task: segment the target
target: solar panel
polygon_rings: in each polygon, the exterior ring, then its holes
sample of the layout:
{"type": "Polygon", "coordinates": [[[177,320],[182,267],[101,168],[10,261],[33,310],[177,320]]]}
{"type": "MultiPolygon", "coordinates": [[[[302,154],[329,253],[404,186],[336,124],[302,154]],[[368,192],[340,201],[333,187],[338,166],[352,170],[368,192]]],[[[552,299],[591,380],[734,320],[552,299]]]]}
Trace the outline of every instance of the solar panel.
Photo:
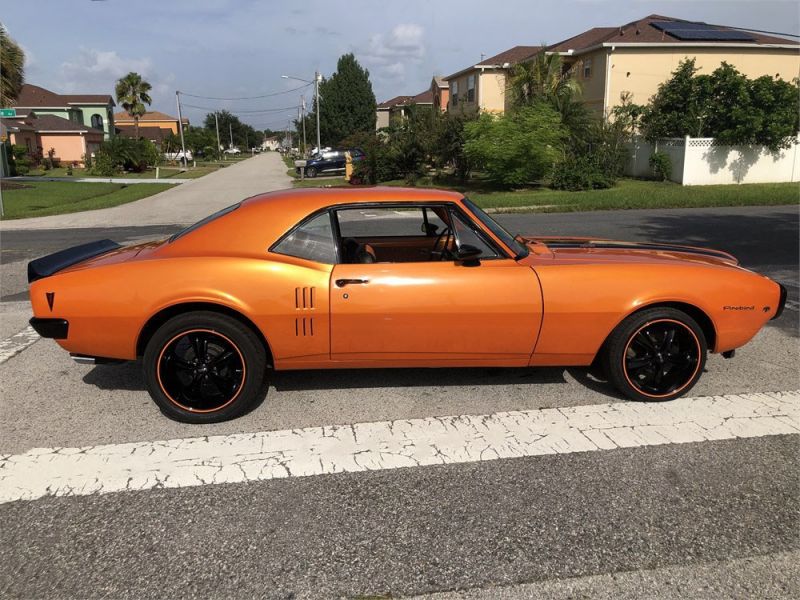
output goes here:
{"type": "Polygon", "coordinates": [[[655,21],[650,23],[658,29],[679,40],[726,41],[754,41],[755,39],[751,34],[738,30],[726,29],[703,23],[682,22],[666,21],[668,22],[655,21]]]}

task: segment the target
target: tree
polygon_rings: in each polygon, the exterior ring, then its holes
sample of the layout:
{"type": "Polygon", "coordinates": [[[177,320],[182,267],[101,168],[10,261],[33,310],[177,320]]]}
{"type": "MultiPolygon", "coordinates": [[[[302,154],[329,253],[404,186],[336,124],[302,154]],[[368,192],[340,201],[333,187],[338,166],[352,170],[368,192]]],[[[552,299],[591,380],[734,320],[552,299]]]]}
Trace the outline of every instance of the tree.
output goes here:
{"type": "Polygon", "coordinates": [[[139,123],[139,118],[146,113],[146,105],[150,105],[152,100],[149,94],[152,86],[137,73],[133,72],[129,73],[117,81],[115,88],[117,102],[121,105],[128,115],[134,119],[135,127],[135,138],[138,139],[139,123]]]}
{"type": "Polygon", "coordinates": [[[471,163],[464,152],[465,132],[465,125],[477,119],[478,115],[475,113],[455,114],[448,111],[437,115],[434,120],[431,144],[429,152],[434,166],[439,169],[451,167],[456,178],[460,181],[465,181],[471,169],[471,163]]]}
{"type": "Polygon", "coordinates": [[[713,137],[719,144],[734,145],[763,145],[774,151],[788,147],[800,126],[800,119],[797,108],[800,98],[800,84],[797,79],[791,83],[768,75],[752,80],[724,61],[711,75],[697,74],[694,58],[680,63],[670,79],[662,84],[641,117],[641,129],[649,140],[661,137],[713,137]]]}
{"type": "MultiPolygon", "coordinates": [[[[247,149],[262,144],[264,137],[264,132],[255,129],[251,126],[242,122],[237,116],[226,110],[216,112],[219,124],[220,141],[223,146],[230,145],[240,148],[247,149]],[[233,137],[231,142],[231,132],[233,137]]],[[[208,113],[203,122],[204,128],[213,134],[213,144],[216,148],[216,128],[215,113],[208,113]]]]}
{"type": "Polygon", "coordinates": [[[512,71],[508,88],[513,109],[532,105],[543,100],[552,106],[561,116],[561,121],[569,130],[573,138],[582,139],[591,121],[589,113],[585,105],[581,100],[582,89],[580,83],[574,76],[574,66],[565,69],[561,56],[555,53],[547,54],[544,44],[540,50],[531,60],[516,64],[512,71]]]}
{"type": "Polygon", "coordinates": [[[564,143],[568,136],[566,128],[562,125],[560,116],[555,109],[545,102],[538,102],[531,105],[499,116],[485,113],[476,120],[465,125],[465,136],[464,153],[478,168],[482,168],[493,182],[505,186],[525,185],[541,180],[548,176],[553,166],[563,154],[564,143]]]}
{"type": "MultiPolygon", "coordinates": [[[[320,82],[319,89],[321,101],[320,114],[320,137],[323,145],[339,145],[342,140],[359,132],[374,131],[376,120],[376,100],[369,77],[369,72],[360,65],[351,52],[340,57],[337,63],[337,69],[329,79],[324,79],[320,82]]],[[[306,128],[308,139],[316,139],[316,103],[313,108],[307,117],[306,128]]]]}
{"type": "Polygon", "coordinates": [[[8,34],[4,25],[0,22],[0,106],[13,106],[24,82],[24,70],[25,56],[23,51],[8,34]]]}

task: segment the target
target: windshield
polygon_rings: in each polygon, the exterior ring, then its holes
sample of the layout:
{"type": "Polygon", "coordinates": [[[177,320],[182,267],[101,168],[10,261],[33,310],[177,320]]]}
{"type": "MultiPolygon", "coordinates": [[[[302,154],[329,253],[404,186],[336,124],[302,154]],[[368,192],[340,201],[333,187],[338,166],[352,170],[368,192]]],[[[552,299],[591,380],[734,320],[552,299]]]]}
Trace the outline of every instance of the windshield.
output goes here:
{"type": "Polygon", "coordinates": [[[205,225],[210,222],[231,212],[240,206],[241,203],[236,203],[208,216],[194,224],[176,233],[168,239],[170,243],[187,234],[205,225]]]}
{"type": "Polygon", "coordinates": [[[515,253],[515,259],[523,258],[529,254],[529,250],[526,245],[520,242],[504,228],[470,200],[464,197],[464,203],[479,221],[515,253]]]}

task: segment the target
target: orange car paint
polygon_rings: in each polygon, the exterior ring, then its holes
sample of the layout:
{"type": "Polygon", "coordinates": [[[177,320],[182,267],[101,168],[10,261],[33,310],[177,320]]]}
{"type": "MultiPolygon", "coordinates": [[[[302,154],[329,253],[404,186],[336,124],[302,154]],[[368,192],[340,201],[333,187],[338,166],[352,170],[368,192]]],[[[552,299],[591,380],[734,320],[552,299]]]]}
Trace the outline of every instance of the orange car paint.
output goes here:
{"type": "Polygon", "coordinates": [[[68,319],[69,337],[57,342],[71,353],[134,360],[145,324],[164,309],[190,303],[211,303],[240,313],[258,328],[266,340],[276,369],[407,366],[532,365],[590,365],[610,331],[628,315],[648,305],[679,302],[701,310],[714,326],[715,352],[733,349],[749,341],[774,314],[779,300],[779,286],[769,279],[736,266],[735,260],[674,252],[621,249],[549,248],[545,237],[526,240],[532,253],[517,261],[499,239],[479,224],[485,235],[509,253],[507,257],[468,266],[452,261],[326,265],[269,252],[271,245],[304,218],[327,207],[374,203],[405,204],[421,203],[454,204],[470,215],[460,194],[433,190],[376,187],[347,189],[300,189],[265,194],[247,200],[236,210],[170,243],[157,242],[119,249],[31,283],[30,293],[35,317],[68,319]],[[366,279],[368,284],[336,286],[338,279],[366,279]],[[56,293],[51,311],[46,300],[46,292],[56,293]]]}

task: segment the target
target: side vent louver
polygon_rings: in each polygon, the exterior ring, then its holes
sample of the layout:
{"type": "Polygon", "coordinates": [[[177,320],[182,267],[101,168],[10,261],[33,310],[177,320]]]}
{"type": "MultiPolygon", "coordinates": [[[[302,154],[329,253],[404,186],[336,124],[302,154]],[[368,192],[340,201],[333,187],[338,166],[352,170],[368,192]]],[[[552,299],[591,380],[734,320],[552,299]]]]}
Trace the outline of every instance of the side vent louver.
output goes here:
{"type": "MultiPolygon", "coordinates": [[[[306,313],[314,310],[315,294],[315,287],[299,287],[295,289],[295,298],[296,310],[306,313]]],[[[314,327],[313,316],[308,316],[298,316],[295,320],[295,332],[297,337],[314,336],[314,327]]]]}

